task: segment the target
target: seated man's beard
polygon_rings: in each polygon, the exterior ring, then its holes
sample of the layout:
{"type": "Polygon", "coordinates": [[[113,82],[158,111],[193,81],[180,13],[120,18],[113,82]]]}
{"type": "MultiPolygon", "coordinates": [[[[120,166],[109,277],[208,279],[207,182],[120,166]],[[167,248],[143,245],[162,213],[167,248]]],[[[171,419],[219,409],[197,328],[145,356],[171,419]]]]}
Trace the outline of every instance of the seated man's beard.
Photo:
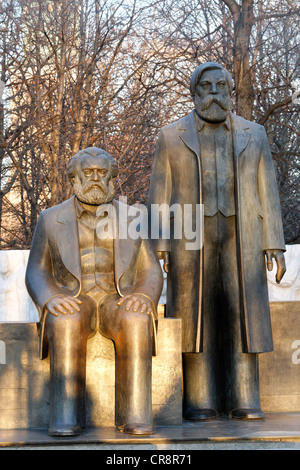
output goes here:
{"type": "Polygon", "coordinates": [[[204,99],[196,95],[195,100],[195,107],[199,116],[206,120],[210,122],[220,122],[224,121],[227,117],[229,113],[231,105],[230,98],[226,98],[216,97],[213,95],[206,96],[204,99]]]}
{"type": "Polygon", "coordinates": [[[77,198],[82,202],[87,204],[98,205],[107,203],[112,201],[115,195],[115,189],[112,180],[110,180],[108,185],[104,187],[102,183],[89,182],[84,185],[82,185],[78,177],[79,176],[75,176],[74,185],[74,192],[77,198]]]}

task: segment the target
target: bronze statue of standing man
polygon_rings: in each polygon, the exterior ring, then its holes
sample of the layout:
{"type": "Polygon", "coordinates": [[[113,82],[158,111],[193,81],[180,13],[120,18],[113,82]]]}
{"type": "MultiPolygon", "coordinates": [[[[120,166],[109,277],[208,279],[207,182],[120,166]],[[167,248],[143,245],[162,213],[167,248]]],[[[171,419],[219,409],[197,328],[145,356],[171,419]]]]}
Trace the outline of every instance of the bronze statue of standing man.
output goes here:
{"type": "Polygon", "coordinates": [[[183,331],[184,419],[198,420],[215,418],[221,412],[227,412],[232,418],[247,419],[260,419],[264,417],[260,405],[258,363],[258,354],[273,349],[265,263],[272,269],[273,257],[277,264],[277,282],[279,283],[285,271],[284,251],[285,245],[282,227],[280,206],[272,158],[266,133],[263,127],[230,113],[232,82],[229,73],[219,64],[210,62],[200,65],[191,76],[190,90],[196,107],[193,111],[178,121],[166,126],[161,130],[153,166],[149,199],[149,205],[156,204],[204,205],[204,247],[199,250],[185,250],[186,240],[173,237],[169,240],[159,239],[154,241],[158,255],[165,260],[165,267],[168,272],[167,316],[182,318],[183,331]]]}

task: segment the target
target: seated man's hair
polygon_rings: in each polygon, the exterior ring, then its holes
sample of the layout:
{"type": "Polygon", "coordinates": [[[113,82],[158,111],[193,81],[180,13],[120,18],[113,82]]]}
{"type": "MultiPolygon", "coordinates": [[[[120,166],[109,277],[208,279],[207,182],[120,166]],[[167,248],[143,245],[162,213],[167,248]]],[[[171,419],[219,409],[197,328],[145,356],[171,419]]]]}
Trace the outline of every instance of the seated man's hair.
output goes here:
{"type": "Polygon", "coordinates": [[[98,156],[105,157],[109,160],[110,164],[110,171],[112,178],[116,178],[118,175],[118,164],[110,154],[99,148],[95,147],[89,147],[91,148],[84,149],[75,154],[70,161],[67,167],[67,172],[69,179],[75,176],[78,170],[78,165],[85,157],[89,156],[96,157],[98,156]]]}

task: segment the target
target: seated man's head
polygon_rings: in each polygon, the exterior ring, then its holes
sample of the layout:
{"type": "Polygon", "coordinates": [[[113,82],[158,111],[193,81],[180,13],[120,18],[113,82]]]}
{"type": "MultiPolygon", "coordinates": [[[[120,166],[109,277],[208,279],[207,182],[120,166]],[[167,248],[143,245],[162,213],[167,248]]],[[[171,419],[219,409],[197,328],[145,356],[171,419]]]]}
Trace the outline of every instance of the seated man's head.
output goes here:
{"type": "Polygon", "coordinates": [[[118,174],[118,165],[111,155],[103,150],[96,147],[91,147],[80,151],[72,158],[67,168],[67,172],[77,198],[82,202],[88,204],[97,205],[107,203],[113,199],[115,192],[114,181],[118,174]]]}

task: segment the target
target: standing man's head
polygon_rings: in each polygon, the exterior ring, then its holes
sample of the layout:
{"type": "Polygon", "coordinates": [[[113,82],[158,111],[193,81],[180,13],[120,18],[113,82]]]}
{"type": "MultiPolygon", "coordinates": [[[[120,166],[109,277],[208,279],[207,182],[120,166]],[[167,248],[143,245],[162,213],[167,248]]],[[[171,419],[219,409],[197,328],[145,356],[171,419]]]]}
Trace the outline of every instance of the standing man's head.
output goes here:
{"type": "Polygon", "coordinates": [[[111,155],[103,150],[96,147],[91,147],[80,151],[72,158],[67,168],[67,172],[77,198],[82,202],[87,204],[98,205],[110,202],[114,198],[115,192],[114,181],[118,174],[118,165],[111,155]]]}
{"type": "Polygon", "coordinates": [[[221,122],[225,120],[230,112],[231,106],[232,79],[227,70],[218,63],[208,62],[197,67],[195,71],[193,72],[190,83],[190,89],[194,102],[196,110],[200,117],[209,122],[221,122]]]}

